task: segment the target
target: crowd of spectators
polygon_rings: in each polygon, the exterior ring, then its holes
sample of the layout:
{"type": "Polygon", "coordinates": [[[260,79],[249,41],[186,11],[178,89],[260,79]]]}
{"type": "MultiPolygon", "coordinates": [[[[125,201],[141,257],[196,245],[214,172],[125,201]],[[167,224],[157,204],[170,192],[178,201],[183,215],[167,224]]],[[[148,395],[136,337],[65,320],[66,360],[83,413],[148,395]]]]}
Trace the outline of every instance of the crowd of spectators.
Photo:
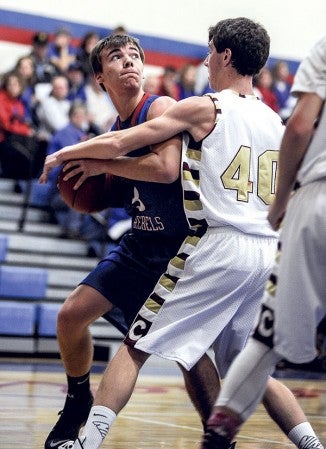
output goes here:
{"type": "Polygon", "coordinates": [[[254,79],[254,86],[257,97],[258,96],[276,112],[277,112],[285,123],[289,117],[295,105],[295,98],[289,94],[290,92],[293,80],[293,76],[290,72],[288,64],[286,61],[280,60],[270,67],[264,67],[254,79]]]}
{"type": "MultiPolygon", "coordinates": [[[[32,38],[30,49],[25,56],[19,57],[10,70],[0,75],[0,176],[14,180],[13,189],[20,194],[26,187],[26,180],[34,179],[33,194],[35,204],[41,203],[42,207],[47,207],[51,212],[51,221],[56,220],[61,227],[63,237],[85,238],[91,241],[94,236],[103,240],[103,224],[99,224],[90,217],[83,216],[68,209],[60,200],[56,184],[56,179],[52,179],[47,188],[46,195],[41,186],[36,185],[46,154],[67,144],[77,142],[108,130],[116,118],[116,111],[107,95],[95,84],[88,58],[93,47],[100,38],[96,32],[88,31],[77,46],[72,44],[73,37],[67,28],[59,28],[53,37],[43,32],[36,33],[32,38]]],[[[97,255],[90,246],[90,254],[97,255]]]]}
{"type": "MultiPolygon", "coordinates": [[[[88,31],[77,46],[73,44],[73,37],[68,29],[60,27],[52,37],[43,32],[36,33],[32,38],[30,51],[18,59],[10,71],[1,75],[0,84],[0,176],[14,179],[14,190],[19,193],[22,189],[21,179],[37,178],[46,154],[67,144],[76,142],[107,131],[115,121],[116,111],[109,97],[100,87],[94,79],[89,61],[90,52],[101,36],[92,30],[88,31]]],[[[209,91],[207,68],[202,64],[198,66],[188,63],[178,69],[170,65],[161,68],[160,73],[150,73],[144,80],[144,89],[152,94],[167,95],[178,101],[193,95],[201,95],[209,91]]],[[[255,90],[257,95],[274,109],[286,121],[294,105],[289,93],[291,85],[291,78],[286,61],[280,61],[271,69],[265,67],[255,80],[255,90]]],[[[52,186],[49,186],[47,200],[55,218],[61,226],[63,236],[84,237],[89,235],[86,223],[90,220],[69,211],[54,193],[56,189],[56,182],[52,179],[52,186]]],[[[126,29],[120,25],[112,32],[119,33],[127,33],[126,29]]]]}

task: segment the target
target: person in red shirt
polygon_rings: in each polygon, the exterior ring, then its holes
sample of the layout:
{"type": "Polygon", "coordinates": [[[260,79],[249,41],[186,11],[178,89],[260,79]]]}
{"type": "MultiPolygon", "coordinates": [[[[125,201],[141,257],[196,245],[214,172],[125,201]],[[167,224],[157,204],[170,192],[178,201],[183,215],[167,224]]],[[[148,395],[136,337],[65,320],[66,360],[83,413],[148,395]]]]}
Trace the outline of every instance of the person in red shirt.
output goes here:
{"type": "Polygon", "coordinates": [[[11,72],[4,76],[0,92],[0,142],[4,141],[7,134],[12,133],[27,136],[33,135],[33,128],[27,123],[25,107],[20,97],[23,91],[24,87],[23,81],[17,73],[11,72]]]}
{"type": "Polygon", "coordinates": [[[277,98],[275,94],[272,89],[272,84],[273,80],[271,71],[267,67],[263,67],[257,76],[254,80],[254,90],[257,96],[272,109],[276,112],[280,111],[277,98]]]}
{"type": "Polygon", "coordinates": [[[24,82],[18,73],[14,72],[9,72],[3,76],[0,92],[0,148],[1,176],[14,179],[30,179],[38,170],[45,156],[45,151],[40,142],[34,129],[28,120],[24,104],[21,99],[21,95],[24,89],[24,82]]]}

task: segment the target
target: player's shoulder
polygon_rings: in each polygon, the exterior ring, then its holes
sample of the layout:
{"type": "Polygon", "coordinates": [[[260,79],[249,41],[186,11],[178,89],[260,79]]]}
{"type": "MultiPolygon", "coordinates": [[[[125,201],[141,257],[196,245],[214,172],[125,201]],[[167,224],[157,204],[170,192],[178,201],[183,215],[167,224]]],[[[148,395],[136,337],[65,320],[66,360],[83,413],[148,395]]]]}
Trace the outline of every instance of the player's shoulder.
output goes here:
{"type": "Polygon", "coordinates": [[[168,108],[176,103],[176,99],[175,101],[172,97],[166,96],[157,96],[151,104],[148,113],[148,119],[152,119],[163,114],[168,108]]]}

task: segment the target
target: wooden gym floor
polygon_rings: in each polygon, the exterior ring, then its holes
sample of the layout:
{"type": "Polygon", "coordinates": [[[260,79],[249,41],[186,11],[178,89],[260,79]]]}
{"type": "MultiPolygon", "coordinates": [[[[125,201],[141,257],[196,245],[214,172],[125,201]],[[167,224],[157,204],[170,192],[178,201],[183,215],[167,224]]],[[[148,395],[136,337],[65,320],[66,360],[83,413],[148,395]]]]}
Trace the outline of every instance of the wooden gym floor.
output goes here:
{"type": "MultiPolygon", "coordinates": [[[[197,449],[202,433],[200,421],[185,392],[182,377],[174,364],[152,357],[142,371],[135,391],[130,402],[120,414],[102,448],[121,449],[197,449]]],[[[47,435],[57,419],[57,412],[62,408],[66,392],[65,375],[58,360],[31,361],[23,359],[0,359],[0,449],[42,449],[47,435]]],[[[324,444],[326,443],[326,374],[308,373],[290,370],[280,372],[284,382],[296,395],[315,430],[324,444]]],[[[243,428],[237,439],[237,449],[282,449],[293,446],[266,414],[261,405],[243,428]]],[[[95,392],[105,365],[100,363],[95,365],[92,374],[92,388],[95,392]]]]}

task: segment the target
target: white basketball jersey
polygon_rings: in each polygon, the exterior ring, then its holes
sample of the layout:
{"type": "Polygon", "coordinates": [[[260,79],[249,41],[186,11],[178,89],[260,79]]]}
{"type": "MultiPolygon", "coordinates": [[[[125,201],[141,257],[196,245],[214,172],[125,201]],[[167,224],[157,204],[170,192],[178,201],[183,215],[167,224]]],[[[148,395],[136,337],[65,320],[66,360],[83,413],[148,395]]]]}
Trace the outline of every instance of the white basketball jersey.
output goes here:
{"type": "Polygon", "coordinates": [[[194,230],[202,225],[212,227],[231,226],[245,233],[266,236],[277,236],[267,221],[267,210],[275,195],[278,152],[284,129],[280,117],[256,97],[241,95],[230,90],[225,90],[219,93],[208,94],[216,106],[216,124],[211,133],[200,142],[196,142],[189,134],[185,133],[183,141],[182,178],[184,193],[184,207],[190,225],[194,230]]]}
{"type": "Polygon", "coordinates": [[[326,35],[312,49],[308,57],[304,59],[296,73],[292,89],[292,94],[305,93],[315,93],[324,100],[324,106],[315,131],[308,148],[298,174],[298,181],[303,185],[326,177],[326,108],[325,104],[326,96],[326,35]]]}

